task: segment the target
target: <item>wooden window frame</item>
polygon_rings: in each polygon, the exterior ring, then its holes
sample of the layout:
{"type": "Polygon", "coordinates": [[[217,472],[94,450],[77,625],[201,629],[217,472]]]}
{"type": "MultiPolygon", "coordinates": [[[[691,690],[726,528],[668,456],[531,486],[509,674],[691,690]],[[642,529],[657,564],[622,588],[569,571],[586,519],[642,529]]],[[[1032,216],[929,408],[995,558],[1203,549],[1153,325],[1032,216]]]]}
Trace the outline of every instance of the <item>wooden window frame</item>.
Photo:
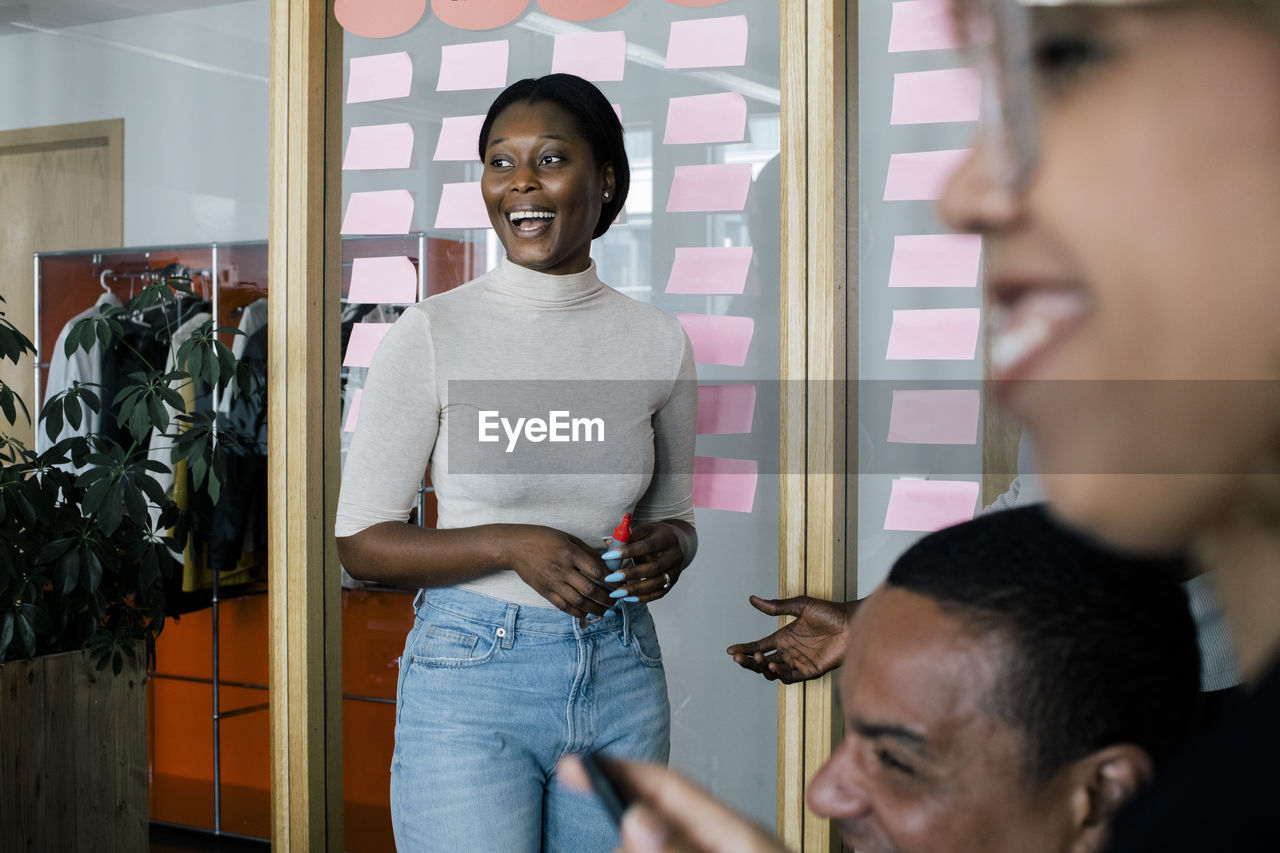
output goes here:
{"type": "MultiPolygon", "coordinates": [[[[340,851],[343,847],[340,584],[333,530],[339,474],[339,358],[342,33],[324,0],[275,0],[271,15],[271,83],[269,261],[273,295],[269,307],[269,545],[272,844],[276,851],[340,851]]],[[[779,594],[844,598],[845,546],[853,530],[845,515],[846,321],[846,86],[845,3],[838,0],[781,0],[782,111],[781,440],[779,594]]],[[[804,811],[803,787],[840,737],[833,678],[828,676],[806,684],[778,688],[778,834],[793,851],[840,850],[832,826],[804,811]]]]}

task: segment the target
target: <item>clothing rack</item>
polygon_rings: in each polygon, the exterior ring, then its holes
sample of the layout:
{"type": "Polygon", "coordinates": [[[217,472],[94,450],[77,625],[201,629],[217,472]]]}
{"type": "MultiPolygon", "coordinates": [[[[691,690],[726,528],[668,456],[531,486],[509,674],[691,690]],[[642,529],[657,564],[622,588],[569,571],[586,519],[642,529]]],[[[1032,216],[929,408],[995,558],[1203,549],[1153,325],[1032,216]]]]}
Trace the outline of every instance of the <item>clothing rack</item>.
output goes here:
{"type": "MultiPolygon", "coordinates": [[[[203,294],[211,304],[211,315],[216,321],[220,314],[220,297],[216,271],[220,269],[220,252],[231,246],[245,248],[260,245],[265,248],[265,242],[222,244],[215,242],[190,246],[132,250],[124,249],[95,252],[91,258],[100,284],[105,289],[107,280],[137,282],[145,285],[176,277],[203,279],[208,292],[203,294]],[[174,262],[158,268],[150,268],[152,255],[189,247],[210,251],[210,267],[190,267],[174,262]],[[141,253],[146,269],[121,269],[103,268],[109,261],[107,256],[131,252],[141,253]]],[[[222,798],[221,723],[225,719],[267,709],[269,705],[265,702],[223,712],[221,708],[220,635],[219,614],[220,592],[219,572],[215,568],[211,573],[211,666],[214,824],[213,835],[243,838],[249,837],[223,831],[222,823],[222,798]]],[[[63,254],[77,253],[35,253],[34,275],[37,352],[45,351],[40,337],[42,255],[63,254]]],[[[216,386],[211,390],[213,411],[220,411],[221,393],[216,386]]],[[[35,385],[39,399],[40,369],[47,367],[48,363],[37,363],[35,385]]],[[[37,399],[37,412],[43,401],[37,399]]],[[[216,439],[217,424],[215,419],[214,434],[216,439]]]]}
{"type": "MultiPolygon", "coordinates": [[[[149,284],[176,276],[204,279],[215,325],[221,316],[222,296],[218,273],[224,253],[234,249],[266,248],[265,241],[194,244],[146,249],[115,249],[93,252],[92,265],[104,287],[105,279],[149,284]],[[209,250],[211,266],[198,268],[169,263],[157,269],[150,267],[152,255],[192,249],[209,250]],[[110,256],[122,253],[141,254],[147,269],[110,268],[110,256]]],[[[221,837],[249,840],[264,839],[226,830],[222,816],[222,721],[268,709],[268,702],[255,703],[225,711],[221,710],[221,687],[261,689],[262,685],[223,681],[221,674],[220,607],[223,592],[218,570],[211,571],[209,610],[211,622],[211,712],[213,767],[213,830],[157,820],[153,823],[185,829],[191,829],[221,837]]],[[[38,352],[44,352],[47,344],[41,340],[41,256],[83,254],[79,252],[52,253],[36,253],[34,270],[36,329],[35,343],[38,352]]],[[[427,237],[424,232],[408,235],[411,240],[416,238],[417,256],[417,295],[420,300],[427,296],[426,265],[427,237]]],[[[423,525],[426,512],[426,493],[433,490],[423,482],[418,491],[417,504],[418,523],[423,525]]],[[[42,402],[40,391],[40,370],[49,366],[38,362],[35,369],[37,412],[42,402]]],[[[204,682],[203,678],[155,673],[156,678],[204,682]]],[[[215,387],[212,391],[212,405],[215,412],[221,411],[222,393],[215,387]]],[[[373,701],[384,701],[363,696],[345,697],[373,701]]]]}

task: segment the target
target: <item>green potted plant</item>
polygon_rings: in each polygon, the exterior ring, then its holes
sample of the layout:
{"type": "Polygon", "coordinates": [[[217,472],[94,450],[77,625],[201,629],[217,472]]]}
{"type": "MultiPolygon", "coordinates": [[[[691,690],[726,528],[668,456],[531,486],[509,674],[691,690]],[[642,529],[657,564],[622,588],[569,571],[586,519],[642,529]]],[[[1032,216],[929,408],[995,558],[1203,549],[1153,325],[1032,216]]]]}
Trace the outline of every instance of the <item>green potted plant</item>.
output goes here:
{"type": "MultiPolygon", "coordinates": [[[[63,663],[56,678],[35,668],[64,656],[93,663],[73,671],[99,699],[65,698],[73,705],[127,694],[129,721],[114,740],[137,740],[142,756],[129,759],[142,789],[126,796],[116,791],[103,807],[118,815],[125,797],[140,806],[141,831],[145,832],[145,708],[142,681],[166,618],[166,597],[195,520],[193,505],[180,509],[164,486],[181,463],[189,473],[191,488],[202,491],[209,502],[218,502],[229,453],[246,452],[245,441],[231,429],[220,429],[216,412],[191,406],[193,387],[262,394],[262,388],[218,336],[236,331],[207,320],[171,354],[155,360],[134,349],[134,366],[110,401],[102,398],[99,386],[76,383],[49,396],[35,425],[54,439],[69,424],[75,432],[38,454],[10,435],[0,435],[0,689],[0,727],[11,734],[0,738],[0,768],[32,766],[45,773],[40,797],[29,796],[31,779],[11,778],[0,783],[4,811],[21,825],[43,819],[21,811],[41,803],[54,821],[59,810],[84,805],[85,785],[73,779],[70,788],[54,790],[56,768],[39,755],[15,756],[3,753],[58,741],[51,727],[76,715],[59,711],[68,671],[63,663]],[[104,429],[86,434],[80,429],[88,412],[100,413],[104,429]],[[158,437],[171,446],[166,460],[147,448],[158,437]],[[25,721],[39,729],[15,737],[12,727],[25,721]],[[20,693],[39,703],[39,710],[19,708],[20,693]]],[[[188,278],[171,277],[148,285],[124,306],[108,306],[72,326],[65,343],[68,357],[78,350],[132,348],[126,331],[131,319],[193,297],[188,278]]],[[[36,348],[6,316],[0,303],[0,356],[16,362],[36,348]]],[[[30,413],[24,401],[0,381],[0,413],[11,428],[30,413]]],[[[85,776],[84,754],[74,755],[70,775],[85,776]]],[[[124,759],[107,754],[103,761],[124,759]]]]}

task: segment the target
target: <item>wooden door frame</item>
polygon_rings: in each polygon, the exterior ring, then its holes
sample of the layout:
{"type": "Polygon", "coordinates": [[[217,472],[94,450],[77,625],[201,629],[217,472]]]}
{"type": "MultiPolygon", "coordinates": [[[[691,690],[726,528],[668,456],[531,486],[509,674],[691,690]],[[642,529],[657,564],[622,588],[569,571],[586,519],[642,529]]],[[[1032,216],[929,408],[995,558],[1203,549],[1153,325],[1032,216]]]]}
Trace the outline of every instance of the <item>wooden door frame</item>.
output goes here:
{"type": "MultiPolygon", "coordinates": [[[[270,274],[274,294],[269,309],[269,456],[272,803],[272,843],[276,851],[342,850],[340,592],[333,530],[338,480],[338,341],[340,270],[342,34],[323,0],[278,0],[271,6],[271,129],[270,274]]],[[[840,0],[781,0],[782,110],[781,442],[779,594],[843,598],[845,591],[845,208],[845,3],[840,0]]],[[[839,737],[831,676],[803,685],[780,687],[778,717],[778,834],[792,850],[838,851],[830,825],[804,812],[803,787],[839,737]]]]}
{"type": "Polygon", "coordinates": [[[339,458],[340,190],[342,31],[331,19],[327,0],[277,0],[271,6],[269,269],[272,293],[268,309],[268,512],[271,534],[268,545],[272,846],[275,851],[343,851],[340,573],[334,537],[339,458]]]}
{"type": "MultiPolygon", "coordinates": [[[[802,594],[842,601],[845,596],[845,544],[848,534],[845,508],[846,352],[846,4],[840,0],[782,0],[782,287],[780,307],[782,401],[781,415],[779,595],[785,597],[802,594]]],[[[842,849],[830,822],[805,811],[804,788],[838,741],[840,730],[832,675],[801,684],[779,687],[778,732],[778,835],[790,849],[815,853],[842,849]]]]}

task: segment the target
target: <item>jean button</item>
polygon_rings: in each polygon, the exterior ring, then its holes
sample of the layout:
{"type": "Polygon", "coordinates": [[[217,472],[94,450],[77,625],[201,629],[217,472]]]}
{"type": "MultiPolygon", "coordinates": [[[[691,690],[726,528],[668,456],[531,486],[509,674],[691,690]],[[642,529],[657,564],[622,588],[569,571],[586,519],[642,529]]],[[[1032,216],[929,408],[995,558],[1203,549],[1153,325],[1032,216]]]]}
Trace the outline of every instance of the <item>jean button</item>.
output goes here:
{"type": "Polygon", "coordinates": [[[497,637],[504,638],[506,634],[505,628],[499,627],[496,632],[497,637]]]}

